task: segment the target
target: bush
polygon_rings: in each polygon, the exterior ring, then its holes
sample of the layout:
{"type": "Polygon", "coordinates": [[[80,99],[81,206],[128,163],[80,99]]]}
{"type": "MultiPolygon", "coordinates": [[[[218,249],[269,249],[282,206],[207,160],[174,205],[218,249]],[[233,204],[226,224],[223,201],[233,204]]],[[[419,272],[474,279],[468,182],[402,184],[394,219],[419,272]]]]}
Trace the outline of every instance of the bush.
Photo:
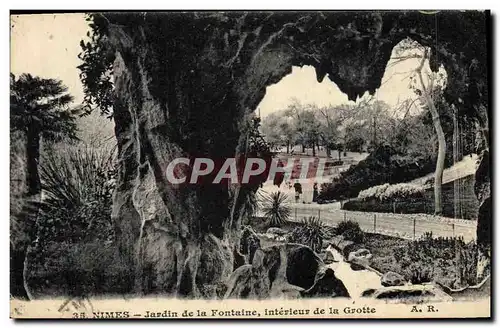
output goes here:
{"type": "Polygon", "coordinates": [[[296,243],[308,246],[316,252],[320,252],[322,246],[323,240],[329,236],[331,232],[331,228],[325,225],[319,218],[312,216],[313,217],[306,218],[302,220],[302,225],[294,228],[290,234],[288,238],[288,242],[292,243],[296,243]]]}
{"type": "Polygon", "coordinates": [[[417,157],[410,155],[401,155],[393,148],[389,146],[381,146],[376,149],[364,160],[332,179],[331,183],[326,183],[321,186],[320,200],[342,200],[356,197],[360,192],[368,187],[376,186],[386,183],[394,184],[411,180],[422,176],[433,171],[435,167],[435,161],[432,155],[421,156],[417,157]]]}
{"type": "Polygon", "coordinates": [[[364,240],[364,233],[359,226],[357,222],[349,220],[344,220],[340,222],[339,222],[335,228],[334,229],[334,233],[338,235],[342,235],[345,239],[352,241],[356,243],[362,243],[364,240]]]}
{"type": "Polygon", "coordinates": [[[279,227],[286,222],[289,218],[291,214],[291,209],[288,203],[288,196],[282,192],[278,191],[270,194],[262,194],[262,210],[265,216],[269,221],[269,226],[279,227]]]}
{"type": "Polygon", "coordinates": [[[40,168],[43,194],[40,217],[37,223],[38,237],[39,244],[51,241],[66,242],[73,242],[97,240],[111,240],[113,235],[111,216],[112,195],[114,188],[114,178],[115,172],[112,160],[113,152],[109,149],[98,149],[82,146],[76,146],[50,151],[44,154],[40,168]]]}
{"type": "Polygon", "coordinates": [[[409,281],[413,284],[418,284],[427,283],[432,281],[434,276],[434,268],[432,264],[433,263],[414,262],[404,269],[402,273],[406,280],[409,281]]]}
{"type": "Polygon", "coordinates": [[[383,195],[388,187],[389,187],[389,183],[386,183],[382,185],[379,185],[363,190],[358,194],[358,198],[362,200],[377,199],[382,199],[383,195]]]}
{"type": "Polygon", "coordinates": [[[423,186],[407,183],[400,183],[391,185],[387,183],[386,184],[378,185],[364,190],[359,193],[358,198],[362,200],[370,200],[375,199],[383,201],[388,200],[405,200],[409,198],[420,198],[424,197],[424,190],[423,186]]]}
{"type": "Polygon", "coordinates": [[[403,247],[394,249],[394,258],[401,269],[397,270],[413,283],[421,283],[439,279],[443,279],[455,281],[458,286],[464,286],[476,284],[476,269],[477,247],[474,242],[465,243],[462,237],[448,238],[439,237],[435,239],[431,233],[426,233],[423,237],[418,240],[409,242],[403,247]]]}

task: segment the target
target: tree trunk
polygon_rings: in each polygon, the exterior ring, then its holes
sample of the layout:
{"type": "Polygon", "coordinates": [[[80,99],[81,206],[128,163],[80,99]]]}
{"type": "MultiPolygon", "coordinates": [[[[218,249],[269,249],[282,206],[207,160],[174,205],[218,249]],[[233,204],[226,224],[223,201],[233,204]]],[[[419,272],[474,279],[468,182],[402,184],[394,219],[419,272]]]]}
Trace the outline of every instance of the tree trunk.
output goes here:
{"type": "Polygon", "coordinates": [[[17,299],[28,300],[30,299],[28,295],[27,290],[25,287],[25,281],[23,273],[25,265],[26,253],[26,249],[19,250],[15,250],[11,248],[10,255],[10,292],[11,296],[17,298],[17,299]]]}
{"type": "Polygon", "coordinates": [[[423,79],[421,71],[424,63],[427,58],[427,49],[422,58],[420,65],[416,71],[419,77],[420,82],[423,94],[432,117],[434,126],[438,140],[438,154],[435,172],[434,192],[435,204],[435,215],[441,215],[442,211],[442,181],[444,169],[446,152],[446,144],[445,135],[440,122],[439,113],[429,92],[426,88],[423,79]]]}
{"type": "Polygon", "coordinates": [[[291,153],[290,152],[290,143],[291,142],[287,141],[287,154],[291,153]]]}
{"type": "Polygon", "coordinates": [[[312,144],[312,156],[315,157],[316,155],[316,149],[314,141],[312,144]]]}
{"type": "Polygon", "coordinates": [[[16,216],[17,225],[20,232],[23,236],[20,241],[11,246],[11,268],[10,272],[11,278],[11,293],[13,297],[18,297],[24,299],[30,299],[31,295],[28,289],[27,280],[28,268],[26,267],[28,250],[36,235],[36,222],[39,211],[41,192],[41,186],[38,167],[40,146],[40,135],[37,129],[31,127],[26,134],[25,163],[25,177],[26,177],[21,211],[16,216]]]}
{"type": "Polygon", "coordinates": [[[326,147],[326,154],[327,158],[330,158],[331,156],[331,149],[328,147],[326,147]]]}
{"type": "Polygon", "coordinates": [[[27,164],[26,168],[27,180],[27,188],[28,196],[39,195],[41,191],[41,185],[38,164],[39,166],[40,148],[40,132],[35,128],[28,130],[27,137],[27,145],[26,154],[27,164]]]}
{"type": "Polygon", "coordinates": [[[304,144],[301,144],[302,148],[302,153],[305,153],[306,149],[304,144]]]}
{"type": "Polygon", "coordinates": [[[442,182],[445,162],[446,150],[446,145],[445,136],[440,122],[439,115],[437,111],[433,105],[431,107],[435,109],[431,111],[433,118],[434,126],[437,134],[438,140],[438,154],[436,166],[435,177],[434,189],[435,207],[435,215],[441,215],[442,211],[442,182]]]}

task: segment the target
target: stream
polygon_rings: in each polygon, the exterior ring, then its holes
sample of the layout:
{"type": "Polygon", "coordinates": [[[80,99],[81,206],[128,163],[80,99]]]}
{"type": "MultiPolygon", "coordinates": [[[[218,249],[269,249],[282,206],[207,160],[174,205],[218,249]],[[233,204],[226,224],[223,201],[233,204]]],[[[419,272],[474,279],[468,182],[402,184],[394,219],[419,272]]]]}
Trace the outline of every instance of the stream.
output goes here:
{"type": "Polygon", "coordinates": [[[345,261],[345,260],[341,253],[334,248],[330,246],[325,250],[333,255],[335,261],[327,266],[333,269],[335,273],[335,276],[343,282],[352,299],[357,299],[361,298],[362,293],[368,289],[378,289],[383,287],[381,284],[380,276],[374,272],[365,269],[357,271],[351,269],[351,264],[345,261]]]}

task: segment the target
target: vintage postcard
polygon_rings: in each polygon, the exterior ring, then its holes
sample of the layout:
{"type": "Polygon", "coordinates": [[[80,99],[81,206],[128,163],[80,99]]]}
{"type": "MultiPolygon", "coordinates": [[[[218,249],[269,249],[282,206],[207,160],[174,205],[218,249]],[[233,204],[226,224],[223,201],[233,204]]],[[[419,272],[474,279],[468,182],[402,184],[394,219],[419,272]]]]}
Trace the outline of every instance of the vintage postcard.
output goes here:
{"type": "Polygon", "coordinates": [[[491,318],[491,251],[490,84],[490,11],[394,10],[390,11],[197,11],[28,13],[10,12],[10,288],[11,318],[138,319],[262,319],[491,318]]]}

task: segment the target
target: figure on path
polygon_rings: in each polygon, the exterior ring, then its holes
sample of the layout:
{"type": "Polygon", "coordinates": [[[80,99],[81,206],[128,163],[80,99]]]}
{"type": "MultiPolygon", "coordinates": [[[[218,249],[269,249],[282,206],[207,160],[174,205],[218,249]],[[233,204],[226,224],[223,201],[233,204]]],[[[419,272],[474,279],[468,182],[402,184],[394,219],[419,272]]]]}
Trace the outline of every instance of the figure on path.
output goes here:
{"type": "Polygon", "coordinates": [[[318,189],[317,182],[314,182],[313,187],[313,197],[312,202],[316,202],[317,201],[318,193],[318,189]]]}
{"type": "Polygon", "coordinates": [[[295,193],[295,199],[296,203],[298,203],[300,198],[300,196],[302,193],[302,187],[300,183],[299,183],[297,179],[294,185],[295,193]]]}

